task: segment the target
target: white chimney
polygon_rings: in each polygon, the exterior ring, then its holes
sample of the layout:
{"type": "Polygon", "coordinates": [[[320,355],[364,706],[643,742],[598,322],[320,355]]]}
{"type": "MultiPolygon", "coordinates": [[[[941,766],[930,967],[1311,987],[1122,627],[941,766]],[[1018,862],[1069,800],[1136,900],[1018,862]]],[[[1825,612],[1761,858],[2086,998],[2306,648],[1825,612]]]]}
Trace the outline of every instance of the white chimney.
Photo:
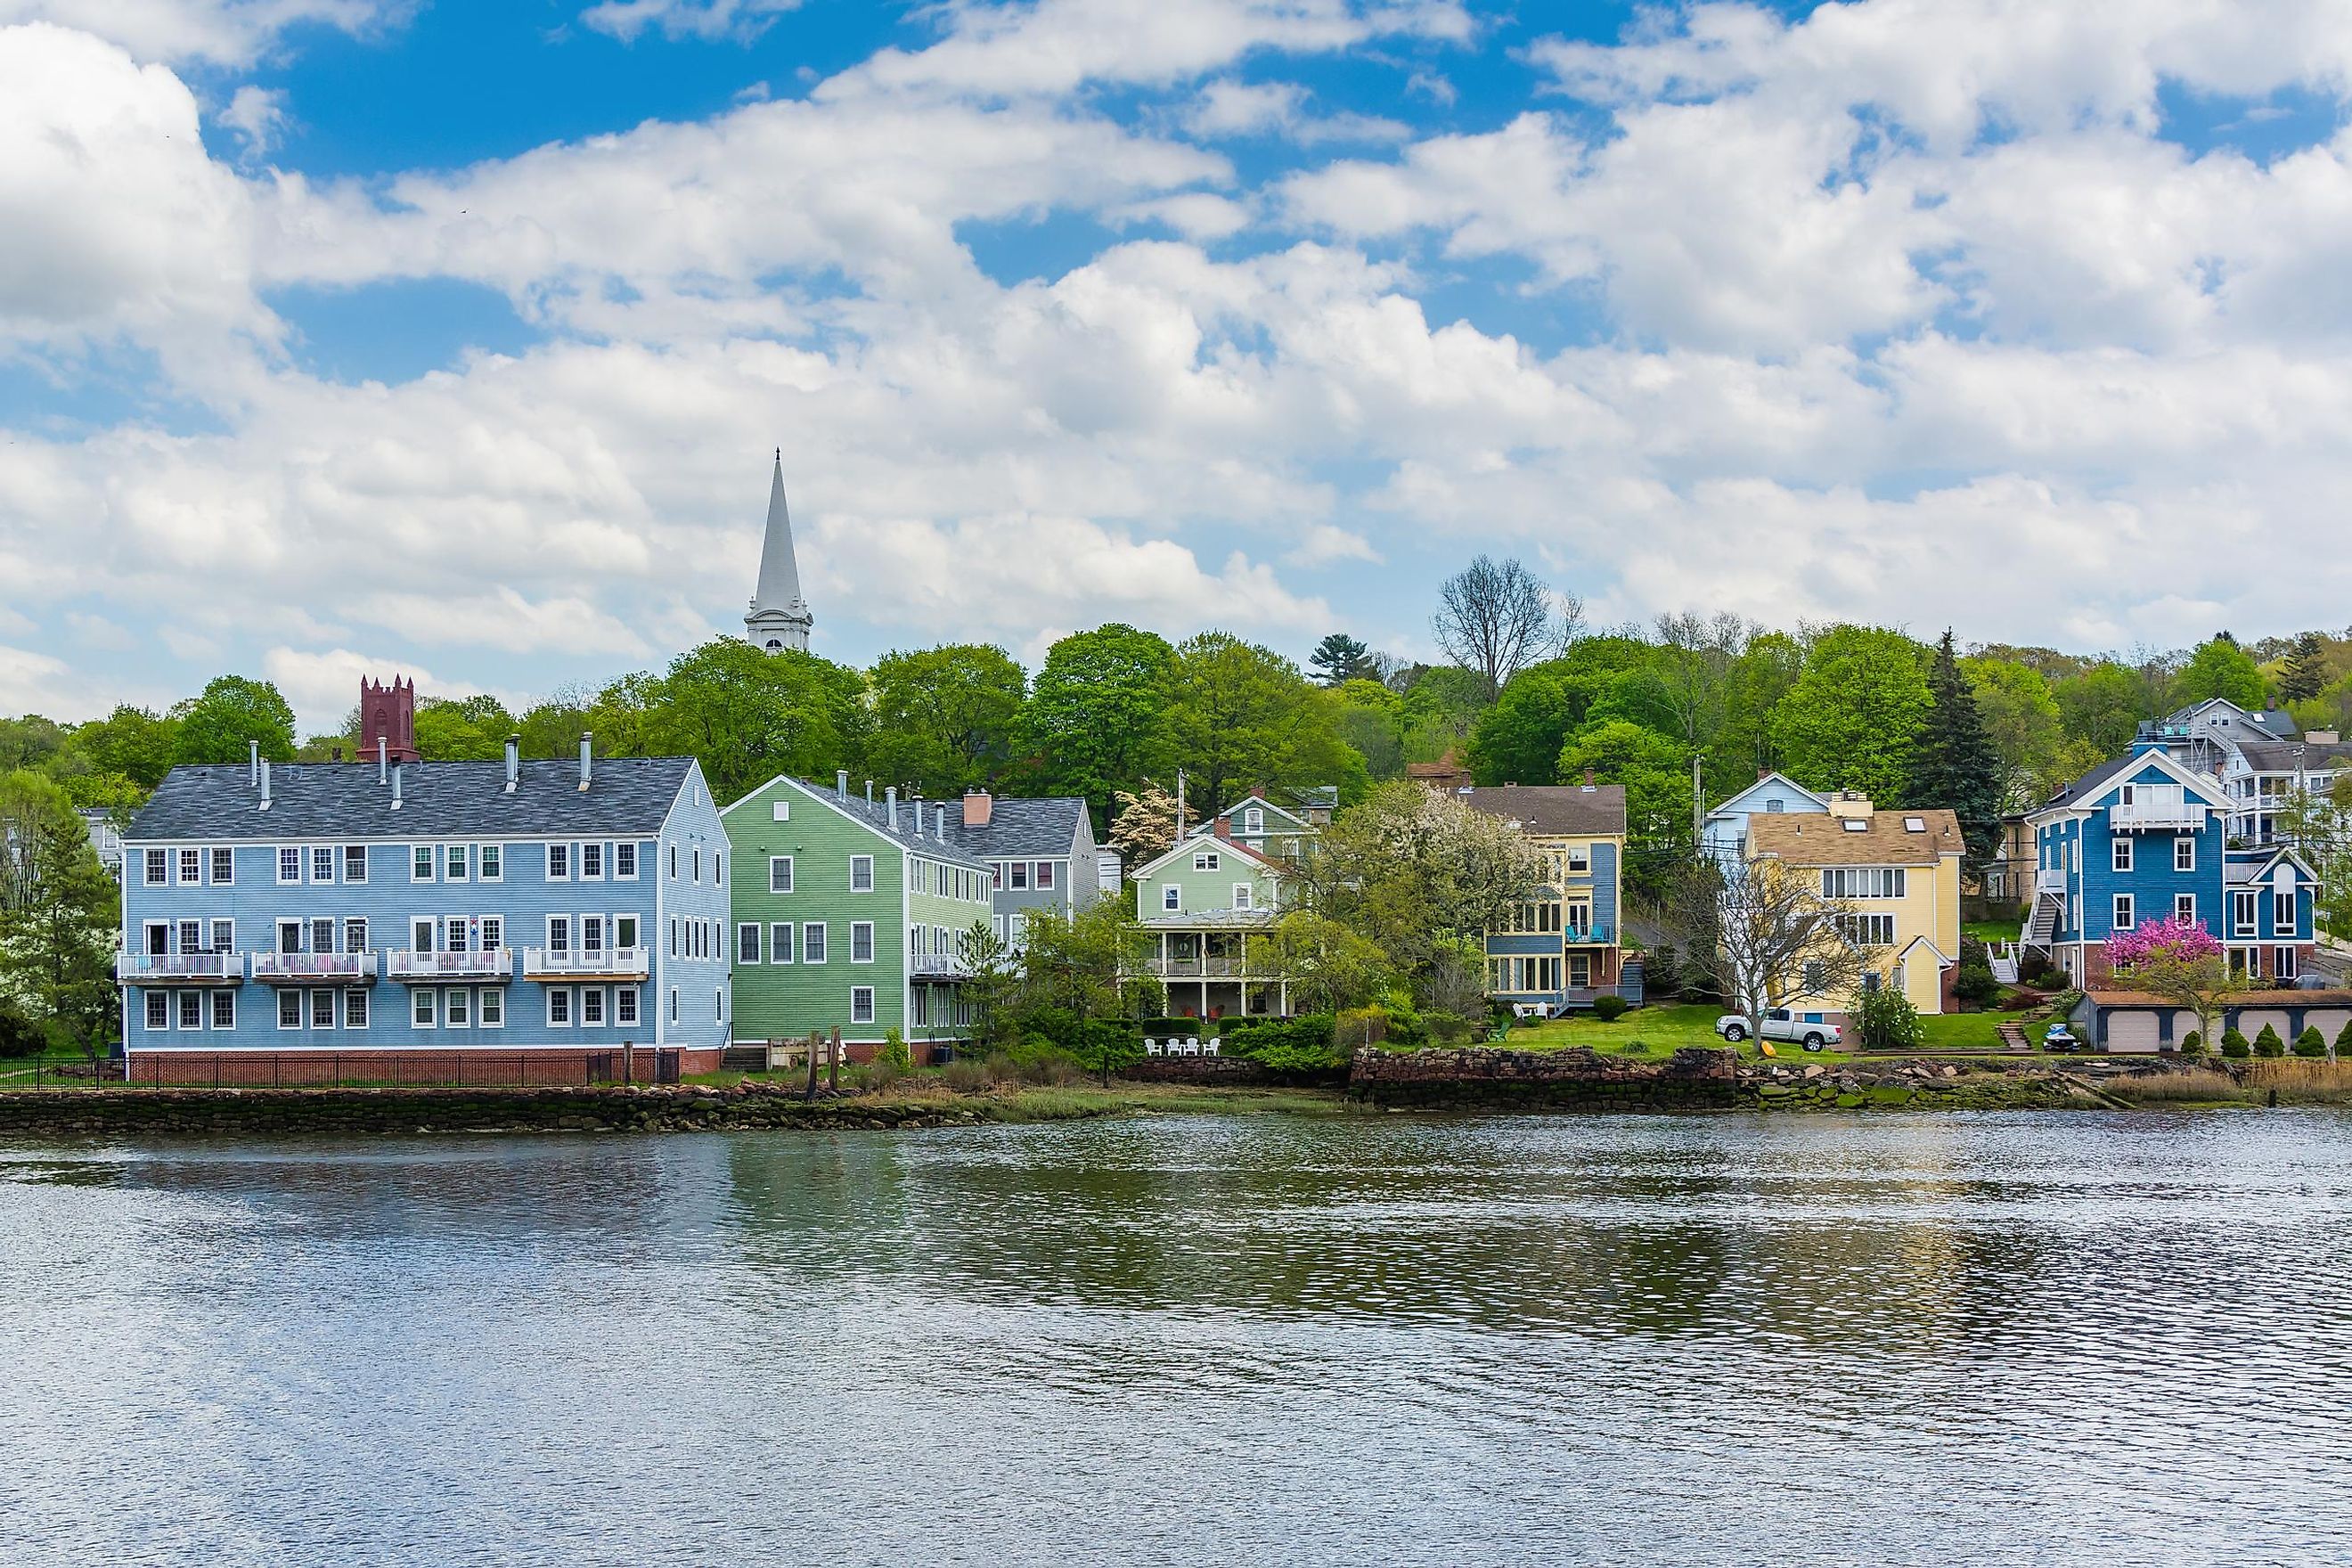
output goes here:
{"type": "Polygon", "coordinates": [[[944,805],[935,805],[935,836],[941,844],[947,843],[946,815],[944,805]]]}
{"type": "Polygon", "coordinates": [[[898,826],[898,792],[896,786],[887,786],[885,791],[888,826],[893,832],[897,831],[898,826]]]}
{"type": "Polygon", "coordinates": [[[509,736],[505,742],[505,781],[504,793],[510,795],[516,793],[519,782],[519,736],[509,736]]]}
{"type": "Polygon", "coordinates": [[[387,782],[389,771],[388,753],[388,739],[381,734],[378,741],[379,753],[379,784],[387,782]]]}
{"type": "Polygon", "coordinates": [[[396,811],[402,808],[403,801],[403,767],[399,764],[394,764],[390,771],[391,795],[391,809],[396,811]]]}
{"type": "Polygon", "coordinates": [[[259,783],[261,763],[257,741],[249,741],[249,787],[257,787],[259,783]]]}
{"type": "Polygon", "coordinates": [[[580,743],[580,768],[578,790],[583,794],[590,788],[592,773],[592,732],[583,731],[580,743]]]}
{"type": "Polygon", "coordinates": [[[271,775],[271,764],[268,758],[260,758],[257,763],[260,796],[259,810],[268,811],[272,804],[271,775]]]}

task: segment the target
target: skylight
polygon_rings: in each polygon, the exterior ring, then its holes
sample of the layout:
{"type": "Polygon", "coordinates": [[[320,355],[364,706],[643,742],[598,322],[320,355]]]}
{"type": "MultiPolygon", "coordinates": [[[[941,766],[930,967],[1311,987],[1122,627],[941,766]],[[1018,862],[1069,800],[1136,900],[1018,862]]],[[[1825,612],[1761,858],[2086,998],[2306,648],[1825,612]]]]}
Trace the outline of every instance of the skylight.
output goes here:
{"type": "Polygon", "coordinates": [[[1847,818],[1842,823],[1845,831],[1853,833],[1866,832],[1869,823],[1864,819],[1847,818]]]}
{"type": "Polygon", "coordinates": [[[1909,816],[1904,818],[1905,830],[1909,833],[1925,833],[1927,827],[1922,816],[1909,816]]]}

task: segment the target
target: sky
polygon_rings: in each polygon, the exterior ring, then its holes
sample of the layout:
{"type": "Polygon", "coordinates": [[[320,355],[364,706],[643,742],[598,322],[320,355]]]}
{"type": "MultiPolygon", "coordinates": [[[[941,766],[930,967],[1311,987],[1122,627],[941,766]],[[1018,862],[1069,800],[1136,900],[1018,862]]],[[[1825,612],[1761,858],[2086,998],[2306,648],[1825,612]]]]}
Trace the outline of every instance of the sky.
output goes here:
{"type": "Polygon", "coordinates": [[[79,720],[124,701],[163,705],[226,670],[275,679],[310,727],[340,718],[363,672],[515,700],[647,668],[740,625],[755,572],[772,454],[782,449],[818,653],[861,664],[891,648],[991,640],[1034,665],[1055,637],[1114,619],[1183,635],[1220,626],[1302,658],[1328,630],[1427,658],[1435,584],[1477,552],[1521,556],[1601,624],[1727,609],[1774,626],[1835,617],[2091,651],[2351,622],[2352,10],[2340,0],[1860,0],[1831,5],[1472,4],[1470,0],[0,0],[0,710],[79,720]]]}

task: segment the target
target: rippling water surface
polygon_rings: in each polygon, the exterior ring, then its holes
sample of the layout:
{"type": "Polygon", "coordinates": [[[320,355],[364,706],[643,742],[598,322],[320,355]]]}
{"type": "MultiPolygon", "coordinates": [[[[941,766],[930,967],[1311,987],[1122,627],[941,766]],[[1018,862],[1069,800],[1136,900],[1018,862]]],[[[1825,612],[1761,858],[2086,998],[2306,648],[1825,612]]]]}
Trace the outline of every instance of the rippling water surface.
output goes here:
{"type": "Polygon", "coordinates": [[[942,1133],[0,1147],[0,1556],[7,1563],[2318,1563],[2352,1558],[2352,1118],[2279,1111],[2235,1116],[1156,1121],[942,1133]]]}

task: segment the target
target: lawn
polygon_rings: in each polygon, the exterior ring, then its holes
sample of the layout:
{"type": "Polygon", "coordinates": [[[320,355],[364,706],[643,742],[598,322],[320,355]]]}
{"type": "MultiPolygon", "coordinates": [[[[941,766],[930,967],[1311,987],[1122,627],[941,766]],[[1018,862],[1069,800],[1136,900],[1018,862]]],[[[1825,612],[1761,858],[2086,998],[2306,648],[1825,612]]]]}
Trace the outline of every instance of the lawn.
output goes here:
{"type": "Polygon", "coordinates": [[[1998,921],[1968,921],[1963,924],[1963,936],[1991,945],[2015,942],[2021,937],[2022,923],[2021,919],[1998,921]]]}
{"type": "MultiPolygon", "coordinates": [[[[1613,1023],[1603,1024],[1585,1015],[1513,1027],[1506,1043],[1508,1048],[1542,1050],[1584,1046],[1609,1054],[1645,1054],[1630,1048],[1638,1041],[1647,1047],[1647,1054],[1663,1057],[1682,1046],[1724,1047],[1727,1043],[1714,1034],[1713,1025],[1724,1010],[1712,1005],[1684,1005],[1635,1009],[1613,1023]]],[[[2036,1015],[2023,1012],[1985,1012],[1922,1016],[1923,1049],[2002,1051],[1998,1026],[2004,1021],[2026,1022],[2036,1015]]],[[[1836,1063],[1849,1059],[1848,1054],[1833,1051],[1809,1053],[1794,1043],[1773,1042],[1778,1060],[1836,1063]]],[[[1749,1039],[1737,1047],[1744,1059],[1759,1056],[1758,1042],[1749,1039]]],[[[2029,1023],[2029,1037],[2038,1038],[2038,1031],[2029,1023]]]]}

